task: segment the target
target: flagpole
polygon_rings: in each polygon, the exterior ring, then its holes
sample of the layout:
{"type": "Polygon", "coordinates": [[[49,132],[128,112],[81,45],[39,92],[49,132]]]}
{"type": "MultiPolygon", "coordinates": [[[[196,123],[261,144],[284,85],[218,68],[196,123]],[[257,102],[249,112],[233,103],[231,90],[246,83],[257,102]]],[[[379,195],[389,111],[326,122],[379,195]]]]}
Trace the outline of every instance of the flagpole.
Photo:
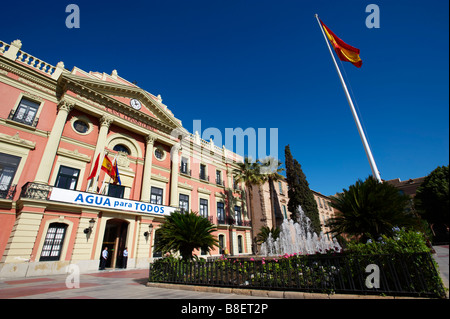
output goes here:
{"type": "Polygon", "coordinates": [[[371,151],[364,133],[363,129],[361,125],[357,114],[352,100],[336,60],[334,56],[330,45],[325,33],[319,19],[318,14],[315,14],[318,23],[328,47],[330,54],[332,58],[339,77],[347,98],[347,100],[350,106],[353,117],[355,122],[366,153],[368,159],[370,164],[373,176],[381,183],[381,178],[371,151]]]}

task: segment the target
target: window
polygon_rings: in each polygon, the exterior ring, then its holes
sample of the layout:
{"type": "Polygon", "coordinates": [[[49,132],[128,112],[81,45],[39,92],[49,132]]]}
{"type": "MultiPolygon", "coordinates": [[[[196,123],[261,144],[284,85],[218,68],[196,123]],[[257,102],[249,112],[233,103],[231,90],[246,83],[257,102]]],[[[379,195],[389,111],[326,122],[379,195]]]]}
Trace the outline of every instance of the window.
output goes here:
{"type": "Polygon", "coordinates": [[[12,119],[12,120],[29,125],[36,126],[35,119],[39,106],[39,104],[30,100],[26,98],[22,98],[20,103],[16,110],[16,111],[12,119]]]}
{"type": "Polygon", "coordinates": [[[219,252],[220,254],[224,254],[225,252],[224,253],[225,244],[225,240],[224,235],[220,234],[218,238],[219,238],[219,252]]]}
{"type": "Polygon", "coordinates": [[[222,185],[221,171],[220,170],[216,170],[216,184],[221,185],[222,185]]]}
{"type": "Polygon", "coordinates": [[[64,166],[60,166],[60,167],[57,178],[55,183],[55,187],[60,188],[75,190],[76,188],[77,183],[80,171],[79,169],[76,169],[64,166]]]}
{"type": "Polygon", "coordinates": [[[184,174],[188,174],[188,159],[184,157],[182,157],[181,160],[180,172],[184,174]]]}
{"type": "Polygon", "coordinates": [[[66,224],[58,223],[53,223],[49,225],[49,227],[45,239],[41,254],[40,261],[56,261],[60,259],[62,249],[65,235],[67,226],[66,224]]]}
{"type": "Polygon", "coordinates": [[[206,167],[206,165],[202,164],[200,164],[200,171],[199,178],[203,180],[207,180],[206,167]]]}
{"type": "Polygon", "coordinates": [[[132,154],[131,153],[129,149],[129,148],[122,144],[118,144],[113,147],[113,149],[114,151],[123,152],[127,154],[128,155],[132,154]]]}
{"type": "Polygon", "coordinates": [[[280,181],[278,182],[279,188],[279,192],[282,196],[283,192],[282,187],[282,182],[280,181]]]}
{"type": "Polygon", "coordinates": [[[151,187],[151,197],[150,202],[151,204],[155,204],[162,205],[163,197],[163,189],[155,187],[151,187]]]}
{"type": "Polygon", "coordinates": [[[242,237],[240,234],[238,237],[238,253],[243,253],[243,246],[242,237]]]}
{"type": "Polygon", "coordinates": [[[203,217],[207,218],[208,216],[208,200],[204,199],[200,199],[200,215],[203,217]]]}
{"type": "Polygon", "coordinates": [[[114,197],[117,198],[122,198],[124,197],[124,193],[125,187],[120,185],[109,184],[108,191],[108,196],[114,197]]]}
{"type": "Polygon", "coordinates": [[[163,160],[164,155],[164,151],[163,150],[159,148],[155,148],[155,149],[154,153],[156,158],[159,160],[163,160]]]}
{"type": "Polygon", "coordinates": [[[189,197],[188,195],[180,194],[179,197],[179,205],[181,212],[188,212],[189,210],[189,197]]]}
{"type": "Polygon", "coordinates": [[[288,217],[287,216],[287,212],[286,205],[281,206],[283,207],[284,218],[287,219],[288,217]]]}
{"type": "Polygon", "coordinates": [[[89,125],[85,122],[81,120],[76,120],[73,124],[73,128],[79,133],[83,134],[89,131],[89,125]]]}
{"type": "Polygon", "coordinates": [[[234,207],[235,215],[235,224],[241,226],[242,224],[241,207],[237,206],[234,207]]]}
{"type": "Polygon", "coordinates": [[[217,202],[217,213],[218,223],[221,224],[225,224],[225,216],[224,203],[222,202],[217,202]]]}
{"type": "Polygon", "coordinates": [[[0,153],[0,198],[7,198],[10,187],[15,175],[16,171],[22,157],[13,156],[8,154],[0,153]]]}

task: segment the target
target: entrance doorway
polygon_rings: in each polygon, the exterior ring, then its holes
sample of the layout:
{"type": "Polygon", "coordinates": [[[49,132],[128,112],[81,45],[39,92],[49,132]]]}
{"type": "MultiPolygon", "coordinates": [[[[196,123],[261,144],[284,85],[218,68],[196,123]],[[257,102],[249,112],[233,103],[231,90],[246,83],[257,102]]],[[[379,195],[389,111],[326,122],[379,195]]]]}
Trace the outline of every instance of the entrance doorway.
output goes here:
{"type": "Polygon", "coordinates": [[[102,245],[102,251],[106,247],[108,247],[108,258],[106,262],[106,268],[122,268],[123,255],[123,251],[126,246],[126,242],[128,227],[128,222],[124,220],[118,219],[112,219],[107,221],[102,245]]]}

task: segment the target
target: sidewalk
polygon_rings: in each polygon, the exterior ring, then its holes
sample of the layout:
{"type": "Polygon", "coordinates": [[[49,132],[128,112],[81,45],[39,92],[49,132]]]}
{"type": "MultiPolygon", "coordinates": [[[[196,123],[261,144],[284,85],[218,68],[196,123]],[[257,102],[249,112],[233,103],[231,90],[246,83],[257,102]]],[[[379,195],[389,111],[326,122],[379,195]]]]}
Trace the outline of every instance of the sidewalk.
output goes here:
{"type": "MultiPolygon", "coordinates": [[[[433,257],[436,261],[439,267],[439,271],[445,287],[449,289],[449,276],[450,278],[449,271],[449,245],[444,245],[440,246],[433,246],[433,247],[436,252],[437,253],[432,255],[433,257]]],[[[447,295],[448,297],[448,293],[447,291],[447,295]]]]}
{"type": "Polygon", "coordinates": [[[254,297],[242,295],[194,291],[162,288],[158,287],[146,287],[148,280],[148,269],[132,269],[128,270],[108,270],[87,274],[80,274],[79,288],[68,288],[66,284],[66,278],[69,282],[69,287],[74,285],[72,278],[68,279],[69,275],[58,275],[41,277],[9,279],[0,279],[0,299],[243,299],[256,298],[260,299],[263,297],[254,297]]]}

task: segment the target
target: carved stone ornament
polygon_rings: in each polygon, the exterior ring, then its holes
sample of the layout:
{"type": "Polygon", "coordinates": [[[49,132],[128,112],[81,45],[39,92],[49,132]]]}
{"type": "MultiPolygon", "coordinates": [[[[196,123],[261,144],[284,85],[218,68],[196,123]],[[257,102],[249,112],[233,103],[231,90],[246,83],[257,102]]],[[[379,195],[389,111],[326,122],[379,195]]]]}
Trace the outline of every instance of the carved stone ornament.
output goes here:
{"type": "Polygon", "coordinates": [[[66,111],[68,113],[73,109],[74,105],[75,104],[71,103],[64,99],[62,99],[58,104],[58,112],[62,110],[62,111],[66,111]]]}
{"type": "Polygon", "coordinates": [[[109,115],[104,115],[100,118],[100,122],[101,126],[104,126],[109,127],[113,121],[113,117],[109,115]]]}
{"type": "Polygon", "coordinates": [[[155,135],[151,134],[150,134],[146,136],[146,141],[148,145],[153,145],[157,138],[155,135]]]}

